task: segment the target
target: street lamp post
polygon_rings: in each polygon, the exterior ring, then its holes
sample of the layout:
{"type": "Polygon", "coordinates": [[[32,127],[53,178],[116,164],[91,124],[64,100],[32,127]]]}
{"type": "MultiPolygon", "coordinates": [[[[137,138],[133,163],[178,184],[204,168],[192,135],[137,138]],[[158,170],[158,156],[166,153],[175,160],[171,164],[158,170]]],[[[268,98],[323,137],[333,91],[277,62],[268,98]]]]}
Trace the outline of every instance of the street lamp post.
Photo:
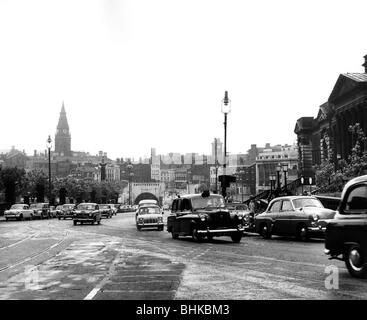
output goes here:
{"type": "Polygon", "coordinates": [[[277,177],[277,188],[279,191],[281,187],[280,184],[280,176],[281,166],[279,162],[276,167],[277,177]]]}
{"type": "Polygon", "coordinates": [[[132,173],[134,172],[131,172],[133,168],[133,166],[130,162],[127,166],[129,177],[129,205],[131,205],[131,188],[132,178],[134,174],[132,173]]]}
{"type": "Polygon", "coordinates": [[[222,194],[225,199],[226,196],[226,173],[227,153],[226,149],[227,135],[227,115],[231,110],[231,102],[229,98],[228,97],[228,91],[225,91],[225,95],[223,100],[222,101],[222,105],[221,110],[223,114],[224,112],[224,156],[223,173],[223,177],[222,194]]]}
{"type": "Polygon", "coordinates": [[[50,135],[49,135],[47,140],[48,156],[49,177],[48,178],[49,185],[48,196],[49,199],[48,200],[51,205],[51,153],[52,141],[50,135]]]}
{"type": "Polygon", "coordinates": [[[275,185],[276,177],[275,175],[271,175],[269,176],[270,184],[270,195],[274,194],[273,193],[273,186],[275,190],[275,185]]]}
{"type": "Polygon", "coordinates": [[[289,164],[286,163],[282,164],[282,166],[284,174],[284,182],[285,192],[287,189],[287,179],[288,165],[289,164]]]}
{"type": "Polygon", "coordinates": [[[240,170],[239,172],[240,176],[241,186],[241,200],[243,204],[244,199],[243,201],[244,191],[243,193],[244,189],[243,191],[244,187],[243,180],[243,175],[245,171],[244,170],[240,170]]]}

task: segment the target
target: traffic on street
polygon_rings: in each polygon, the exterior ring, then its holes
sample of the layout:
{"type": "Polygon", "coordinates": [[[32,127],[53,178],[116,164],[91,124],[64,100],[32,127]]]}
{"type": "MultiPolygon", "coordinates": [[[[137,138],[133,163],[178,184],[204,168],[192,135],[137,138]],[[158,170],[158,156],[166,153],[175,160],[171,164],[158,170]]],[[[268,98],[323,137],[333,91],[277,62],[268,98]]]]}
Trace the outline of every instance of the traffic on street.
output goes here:
{"type": "Polygon", "coordinates": [[[161,208],[164,228],[162,233],[159,227],[137,228],[136,211],[120,212],[112,217],[107,216],[99,220],[101,224],[83,223],[74,224],[70,219],[28,219],[21,221],[6,221],[2,219],[0,223],[0,299],[73,299],[80,300],[127,299],[162,300],[219,299],[367,299],[367,282],[350,276],[342,261],[328,259],[324,252],[324,238],[298,239],[292,236],[273,236],[267,240],[257,233],[244,231],[241,241],[232,241],[230,233],[217,237],[201,237],[179,234],[179,238],[172,236],[172,230],[167,233],[167,222],[175,213],[161,208]]]}

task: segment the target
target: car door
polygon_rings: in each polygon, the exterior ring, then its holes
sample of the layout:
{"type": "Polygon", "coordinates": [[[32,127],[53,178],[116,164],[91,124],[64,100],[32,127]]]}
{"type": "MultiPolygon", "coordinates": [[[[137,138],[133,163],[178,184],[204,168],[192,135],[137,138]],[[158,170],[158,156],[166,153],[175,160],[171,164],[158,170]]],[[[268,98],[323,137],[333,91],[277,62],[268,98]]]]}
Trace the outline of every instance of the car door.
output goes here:
{"type": "Polygon", "coordinates": [[[266,214],[266,218],[267,222],[271,224],[270,229],[272,234],[279,234],[279,225],[277,220],[281,206],[281,200],[275,200],[271,206],[266,214]]]}
{"type": "Polygon", "coordinates": [[[190,214],[192,213],[191,207],[190,200],[185,198],[180,201],[180,205],[179,209],[180,213],[180,232],[187,234],[191,234],[191,223],[192,219],[190,214]]]}
{"type": "Polygon", "coordinates": [[[288,199],[283,199],[281,203],[280,209],[278,214],[276,218],[277,232],[282,235],[287,235],[292,234],[292,220],[294,213],[293,207],[290,200],[288,199]]]}
{"type": "Polygon", "coordinates": [[[175,232],[177,232],[178,225],[176,225],[177,212],[178,208],[178,199],[174,199],[172,203],[172,207],[170,215],[167,218],[167,229],[170,230],[173,228],[175,228],[175,232]]]}

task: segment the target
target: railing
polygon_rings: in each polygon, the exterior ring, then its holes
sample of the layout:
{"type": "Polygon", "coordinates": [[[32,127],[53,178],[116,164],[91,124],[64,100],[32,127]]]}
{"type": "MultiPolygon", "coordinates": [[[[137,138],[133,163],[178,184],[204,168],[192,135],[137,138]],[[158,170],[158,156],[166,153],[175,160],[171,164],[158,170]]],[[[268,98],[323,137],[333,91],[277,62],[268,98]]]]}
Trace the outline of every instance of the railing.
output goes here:
{"type": "Polygon", "coordinates": [[[271,190],[266,190],[244,201],[244,203],[248,205],[251,201],[257,201],[263,199],[264,199],[268,200],[278,196],[284,195],[295,194],[297,190],[298,187],[302,185],[301,182],[301,177],[300,177],[284,186],[279,189],[271,190]]]}

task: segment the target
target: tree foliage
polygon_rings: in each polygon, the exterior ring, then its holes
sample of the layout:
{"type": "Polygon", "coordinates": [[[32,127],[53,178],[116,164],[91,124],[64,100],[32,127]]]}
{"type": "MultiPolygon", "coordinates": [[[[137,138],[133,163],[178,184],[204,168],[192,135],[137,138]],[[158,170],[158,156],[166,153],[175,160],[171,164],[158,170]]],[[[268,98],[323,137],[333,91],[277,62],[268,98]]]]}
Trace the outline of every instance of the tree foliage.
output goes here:
{"type": "Polygon", "coordinates": [[[24,169],[19,169],[16,167],[9,168],[5,168],[0,170],[0,186],[1,190],[5,192],[5,201],[11,204],[15,203],[17,194],[20,194],[25,184],[25,173],[24,169]]]}
{"type": "Polygon", "coordinates": [[[350,154],[346,160],[340,160],[337,166],[332,162],[333,154],[330,152],[328,159],[324,161],[321,165],[316,168],[316,186],[320,192],[341,192],[346,182],[360,175],[366,174],[367,170],[367,152],[365,149],[367,138],[358,122],[354,125],[349,126],[348,130],[351,136],[353,147],[350,154]]]}

